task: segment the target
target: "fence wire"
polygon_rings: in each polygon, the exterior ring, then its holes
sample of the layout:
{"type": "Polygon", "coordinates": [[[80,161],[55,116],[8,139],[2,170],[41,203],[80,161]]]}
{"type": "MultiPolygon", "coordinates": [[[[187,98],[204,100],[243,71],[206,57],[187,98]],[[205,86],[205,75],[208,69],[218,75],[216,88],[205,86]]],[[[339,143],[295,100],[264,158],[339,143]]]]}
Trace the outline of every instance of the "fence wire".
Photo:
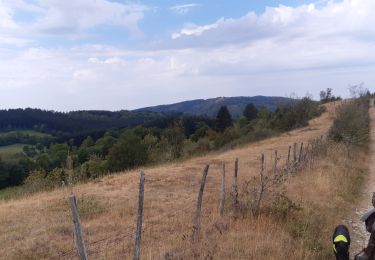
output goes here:
{"type": "MultiPolygon", "coordinates": [[[[131,226],[115,235],[111,235],[92,241],[86,243],[87,252],[91,257],[102,252],[102,248],[104,243],[106,249],[113,248],[119,245],[119,244],[123,244],[125,239],[128,239],[128,241],[132,241],[135,237],[135,233],[136,225],[131,225],[131,226]]],[[[142,233],[147,229],[151,229],[154,227],[159,226],[159,221],[173,217],[175,217],[181,214],[185,214],[188,212],[194,212],[196,206],[194,201],[190,201],[186,203],[191,203],[190,207],[185,207],[182,209],[178,209],[174,211],[148,219],[145,219],[143,222],[144,227],[142,233]]],[[[302,154],[301,161],[297,161],[295,162],[291,160],[288,165],[283,163],[280,167],[274,168],[274,171],[270,170],[266,171],[275,173],[267,176],[272,177],[279,175],[281,176],[292,171],[295,171],[298,164],[301,164],[306,161],[309,153],[311,152],[309,148],[311,145],[311,150],[312,150],[314,143],[309,143],[305,148],[305,155],[302,154]]],[[[72,258],[76,257],[76,248],[71,249],[60,253],[51,258],[53,259],[72,258]]],[[[221,188],[206,187],[204,191],[209,192],[219,192],[221,188]]],[[[265,187],[266,189],[270,189],[279,183],[271,181],[267,183],[265,187]]],[[[147,178],[146,182],[156,182],[162,180],[154,180],[150,178],[147,178]]],[[[275,160],[271,158],[271,169],[275,164],[275,160]]],[[[276,160],[279,161],[281,156],[276,160]]]]}

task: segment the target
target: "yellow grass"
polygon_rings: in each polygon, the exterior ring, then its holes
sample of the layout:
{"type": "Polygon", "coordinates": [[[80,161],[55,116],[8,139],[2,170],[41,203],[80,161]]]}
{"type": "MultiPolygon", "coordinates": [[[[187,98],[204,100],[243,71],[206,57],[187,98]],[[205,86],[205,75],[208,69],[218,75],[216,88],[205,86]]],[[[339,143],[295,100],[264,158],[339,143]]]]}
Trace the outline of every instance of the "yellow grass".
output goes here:
{"type": "MultiPolygon", "coordinates": [[[[268,168],[270,165],[271,155],[276,148],[281,156],[280,162],[285,162],[288,146],[295,142],[305,142],[325,134],[331,125],[334,114],[334,104],[328,104],[328,111],[318,118],[311,121],[308,127],[289,132],[280,136],[221,153],[215,153],[181,162],[143,169],[146,174],[143,235],[142,240],[142,259],[315,259],[325,259],[330,251],[330,232],[343,216],[342,207],[349,207],[351,198],[342,195],[338,183],[347,189],[350,185],[344,175],[351,176],[360,168],[366,168],[366,157],[358,151],[356,160],[341,158],[342,147],[330,148],[333,160],[320,160],[311,168],[299,175],[288,180],[286,192],[291,199],[301,205],[303,209],[290,214],[289,219],[278,219],[269,215],[262,215],[258,218],[248,216],[237,218],[230,217],[231,212],[227,211],[225,218],[220,218],[217,212],[220,182],[220,165],[223,160],[227,163],[227,177],[226,190],[230,189],[235,157],[239,157],[239,179],[240,187],[247,180],[259,174],[259,155],[265,152],[268,168]],[[205,164],[210,164],[203,204],[202,233],[202,241],[194,245],[190,241],[195,207],[200,178],[205,164]],[[312,226],[319,229],[311,235],[303,232],[310,232],[312,226]],[[350,169],[343,168],[351,164],[350,169]]],[[[0,258],[5,259],[67,259],[74,255],[71,215],[67,200],[69,193],[73,192],[78,196],[87,247],[90,259],[131,259],[132,255],[137,209],[139,169],[110,176],[85,184],[63,188],[50,192],[41,193],[14,200],[0,202],[0,258]]]]}

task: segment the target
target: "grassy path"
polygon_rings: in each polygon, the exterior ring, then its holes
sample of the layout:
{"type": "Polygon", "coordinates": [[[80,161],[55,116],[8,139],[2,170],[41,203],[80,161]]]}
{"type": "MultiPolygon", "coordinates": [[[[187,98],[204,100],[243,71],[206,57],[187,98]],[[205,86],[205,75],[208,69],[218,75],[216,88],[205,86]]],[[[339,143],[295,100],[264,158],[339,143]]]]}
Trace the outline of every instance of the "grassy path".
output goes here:
{"type": "Polygon", "coordinates": [[[371,201],[372,197],[372,193],[375,192],[375,112],[374,99],[370,103],[371,106],[369,110],[370,120],[370,137],[371,142],[369,150],[370,154],[369,165],[369,174],[367,179],[365,188],[362,194],[358,194],[362,198],[360,202],[356,205],[355,212],[352,217],[351,220],[347,221],[348,226],[351,231],[352,240],[351,253],[354,255],[360,251],[366,246],[368,241],[369,235],[366,230],[364,223],[360,219],[363,214],[373,207],[371,201]]]}

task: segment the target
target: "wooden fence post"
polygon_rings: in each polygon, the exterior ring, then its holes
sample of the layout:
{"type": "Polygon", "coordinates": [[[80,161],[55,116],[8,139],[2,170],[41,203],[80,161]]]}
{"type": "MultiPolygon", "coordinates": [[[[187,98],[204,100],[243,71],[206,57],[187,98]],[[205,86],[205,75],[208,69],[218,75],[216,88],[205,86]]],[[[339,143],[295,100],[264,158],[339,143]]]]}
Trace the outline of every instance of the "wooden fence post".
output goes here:
{"type": "Polygon", "coordinates": [[[299,154],[299,157],[298,162],[300,163],[302,160],[303,144],[303,142],[301,142],[299,154]]]}
{"type": "Polygon", "coordinates": [[[202,177],[201,182],[200,188],[198,196],[196,212],[195,218],[195,222],[193,228],[193,242],[198,241],[199,237],[201,221],[201,211],[203,195],[206,179],[208,173],[209,167],[209,165],[206,165],[204,169],[202,177]]]}
{"type": "Polygon", "coordinates": [[[223,216],[224,212],[225,198],[225,166],[225,162],[223,162],[222,165],[221,188],[220,194],[220,198],[219,211],[221,216],[223,216]]]}
{"type": "Polygon", "coordinates": [[[274,168],[275,174],[277,172],[277,168],[278,158],[278,152],[276,149],[274,152],[275,156],[274,161],[274,168]]]}
{"type": "Polygon", "coordinates": [[[291,147],[289,144],[288,151],[288,152],[286,164],[287,172],[289,171],[290,163],[290,157],[291,147]]]}
{"type": "Polygon", "coordinates": [[[135,244],[133,260],[140,260],[141,246],[142,224],[143,214],[144,193],[144,187],[145,177],[144,172],[141,172],[140,175],[139,191],[138,210],[137,222],[136,233],[135,244]]]}
{"type": "Polygon", "coordinates": [[[265,162],[264,154],[262,154],[261,157],[260,174],[260,184],[258,194],[258,198],[256,208],[256,213],[259,213],[261,205],[261,203],[263,196],[265,186],[264,181],[264,160],[265,162]]]}
{"type": "Polygon", "coordinates": [[[238,158],[236,158],[235,161],[234,174],[233,191],[233,204],[236,209],[238,205],[238,179],[237,181],[238,173],[238,158]]]}
{"type": "Polygon", "coordinates": [[[71,193],[69,200],[73,218],[74,228],[74,233],[75,243],[79,259],[82,260],[87,260],[88,258],[86,251],[85,243],[84,242],[82,229],[79,214],[77,200],[75,194],[71,193]]]}
{"type": "Polygon", "coordinates": [[[297,161],[297,153],[296,155],[297,152],[296,151],[297,147],[296,149],[297,144],[295,142],[293,145],[293,165],[294,167],[297,161]]]}

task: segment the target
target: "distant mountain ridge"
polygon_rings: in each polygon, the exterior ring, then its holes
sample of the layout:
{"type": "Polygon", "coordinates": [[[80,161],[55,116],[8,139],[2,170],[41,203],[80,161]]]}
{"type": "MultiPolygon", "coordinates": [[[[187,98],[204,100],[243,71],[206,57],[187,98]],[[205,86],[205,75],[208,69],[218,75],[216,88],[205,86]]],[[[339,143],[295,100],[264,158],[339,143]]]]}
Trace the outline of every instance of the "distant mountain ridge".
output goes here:
{"type": "Polygon", "coordinates": [[[141,108],[134,111],[146,111],[164,113],[176,112],[185,114],[194,115],[205,115],[211,117],[215,117],[218,111],[221,106],[227,106],[233,118],[239,118],[242,114],[245,108],[249,103],[253,103],[257,107],[266,106],[269,110],[273,111],[279,106],[295,102],[295,99],[280,97],[258,96],[248,97],[242,96],[237,97],[220,97],[208,99],[199,99],[187,101],[166,105],[161,105],[149,107],[141,108]]]}

